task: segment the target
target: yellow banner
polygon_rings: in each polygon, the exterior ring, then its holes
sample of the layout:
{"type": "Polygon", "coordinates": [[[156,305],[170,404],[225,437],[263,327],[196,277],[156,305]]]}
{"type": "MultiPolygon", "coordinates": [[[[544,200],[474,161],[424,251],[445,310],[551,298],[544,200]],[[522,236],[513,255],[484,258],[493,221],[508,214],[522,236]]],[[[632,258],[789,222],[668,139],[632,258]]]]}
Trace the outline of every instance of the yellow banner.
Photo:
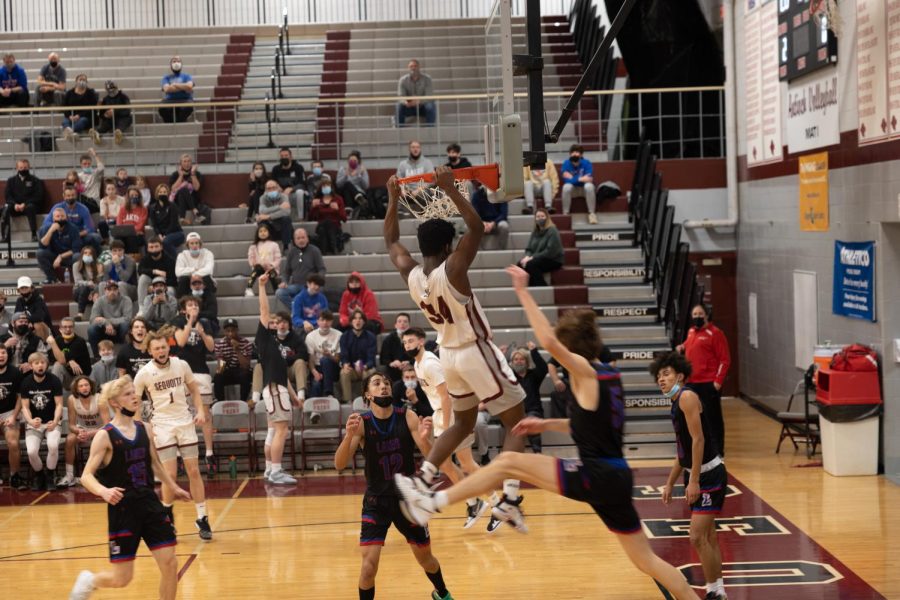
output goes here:
{"type": "Polygon", "coordinates": [[[828,152],[814,154],[799,157],[799,218],[801,231],[825,231],[829,230],[828,171],[828,152]]]}

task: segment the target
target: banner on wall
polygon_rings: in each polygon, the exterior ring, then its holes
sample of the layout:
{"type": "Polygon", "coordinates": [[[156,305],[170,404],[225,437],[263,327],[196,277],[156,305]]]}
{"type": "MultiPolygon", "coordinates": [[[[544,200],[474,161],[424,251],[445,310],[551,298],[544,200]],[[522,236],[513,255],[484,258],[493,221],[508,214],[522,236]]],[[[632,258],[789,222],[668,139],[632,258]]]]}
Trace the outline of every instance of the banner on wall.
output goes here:
{"type": "Polygon", "coordinates": [[[833,314],[871,321],[876,321],[874,292],[875,282],[874,274],[875,260],[874,254],[875,246],[874,241],[860,242],[849,242],[835,241],[833,288],[833,314]]]}
{"type": "Polygon", "coordinates": [[[788,87],[788,106],[786,124],[789,153],[799,153],[840,143],[839,118],[839,91],[837,69],[833,67],[819,71],[806,77],[791,82],[788,87]]]}
{"type": "Polygon", "coordinates": [[[828,174],[828,152],[822,152],[815,154],[799,157],[799,219],[801,231],[827,231],[829,227],[829,197],[828,174]]]}

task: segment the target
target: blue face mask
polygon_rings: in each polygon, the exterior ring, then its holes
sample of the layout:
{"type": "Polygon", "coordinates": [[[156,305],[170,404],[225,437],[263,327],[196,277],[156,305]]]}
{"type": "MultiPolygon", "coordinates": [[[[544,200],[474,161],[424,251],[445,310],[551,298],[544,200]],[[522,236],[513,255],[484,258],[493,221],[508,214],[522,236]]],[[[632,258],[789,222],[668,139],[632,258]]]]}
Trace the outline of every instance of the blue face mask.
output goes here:
{"type": "Polygon", "coordinates": [[[91,167],[87,167],[83,168],[83,174],[89,175],[93,173],[93,168],[91,167]]]}
{"type": "Polygon", "coordinates": [[[672,399],[681,391],[682,387],[680,383],[676,383],[668,392],[664,392],[664,396],[668,399],[672,399]]]}
{"type": "Polygon", "coordinates": [[[192,295],[195,297],[202,297],[203,293],[203,289],[192,289],[192,295]]]}
{"type": "Polygon", "coordinates": [[[417,386],[417,381],[415,380],[404,380],[404,384],[407,389],[415,389],[417,386]]]}
{"type": "Polygon", "coordinates": [[[322,194],[325,196],[330,195],[332,192],[332,188],[329,186],[323,186],[321,189],[322,194]]]}
{"type": "Polygon", "coordinates": [[[321,176],[323,171],[321,167],[314,167],[312,170],[313,174],[316,176],[321,176]]]}
{"type": "Polygon", "coordinates": [[[279,192],[275,191],[270,191],[266,193],[269,199],[275,200],[280,196],[279,192]]]}
{"type": "Polygon", "coordinates": [[[201,250],[199,249],[190,249],[189,251],[191,256],[194,257],[198,257],[200,254],[201,250]]]}
{"type": "Polygon", "coordinates": [[[82,258],[82,262],[85,264],[92,264],[94,260],[92,256],[88,255],[84,255],[82,258]]]}

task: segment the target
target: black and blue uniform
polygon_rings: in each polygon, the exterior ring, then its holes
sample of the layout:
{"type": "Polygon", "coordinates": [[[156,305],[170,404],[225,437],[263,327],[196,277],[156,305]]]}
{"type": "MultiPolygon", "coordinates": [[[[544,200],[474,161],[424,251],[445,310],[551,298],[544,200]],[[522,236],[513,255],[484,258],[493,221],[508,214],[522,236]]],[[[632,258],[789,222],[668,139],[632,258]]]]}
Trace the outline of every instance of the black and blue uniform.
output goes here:
{"type": "Polygon", "coordinates": [[[579,452],[580,460],[557,459],[557,478],[561,496],[588,503],[597,513],[608,528],[615,533],[634,533],[641,530],[640,519],[633,505],[632,496],[633,479],[631,470],[624,458],[622,450],[624,422],[624,394],[619,371],[605,364],[594,363],[599,387],[599,404],[595,411],[584,410],[572,396],[568,409],[571,433],[579,452]]]}
{"type": "Polygon", "coordinates": [[[124,488],[123,497],[117,505],[108,505],[109,552],[111,562],[122,562],[134,560],[141,538],[151,551],[176,545],[175,531],[169,516],[155,493],[149,438],[143,423],[135,421],[135,439],[126,438],[111,422],[102,427],[108,434],[113,451],[111,461],[97,472],[97,479],[106,487],[124,488]]]}
{"type": "MultiPolygon", "coordinates": [[[[700,495],[691,506],[692,512],[705,513],[718,513],[722,510],[727,490],[727,472],[719,450],[719,445],[705,410],[701,409],[700,418],[704,442],[704,448],[699,479],[700,495]]],[[[676,437],[677,454],[680,466],[685,469],[684,484],[687,488],[690,475],[689,470],[693,465],[693,439],[690,433],[684,413],[681,409],[680,400],[685,391],[695,392],[688,384],[682,388],[672,402],[671,409],[671,417],[676,437]]]]}
{"type": "Polygon", "coordinates": [[[365,472],[367,487],[363,500],[361,522],[360,545],[383,545],[388,530],[392,522],[408,543],[423,546],[430,544],[428,529],[410,522],[401,512],[399,499],[394,483],[394,475],[400,473],[410,477],[415,471],[414,451],[415,443],[406,420],[406,409],[394,407],[389,419],[378,419],[371,411],[361,414],[364,428],[362,452],[365,458],[365,472]]]}

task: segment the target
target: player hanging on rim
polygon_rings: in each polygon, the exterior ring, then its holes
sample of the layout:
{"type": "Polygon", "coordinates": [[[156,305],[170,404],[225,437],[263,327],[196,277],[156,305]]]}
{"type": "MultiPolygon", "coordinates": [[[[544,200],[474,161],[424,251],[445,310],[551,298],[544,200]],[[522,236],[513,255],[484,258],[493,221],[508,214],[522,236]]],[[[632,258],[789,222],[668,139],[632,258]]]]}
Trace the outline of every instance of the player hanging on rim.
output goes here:
{"type": "MultiPolygon", "coordinates": [[[[434,353],[425,350],[426,333],[420,328],[410,328],[402,335],[402,342],[408,358],[413,361],[415,372],[434,412],[432,417],[434,437],[438,438],[452,423],[452,405],[440,360],[434,353]]],[[[475,472],[479,468],[473,459],[471,447],[474,442],[474,433],[471,433],[454,451],[461,467],[459,467],[449,458],[440,467],[453,483],[458,483],[464,476],[475,472]]],[[[471,528],[490,506],[479,498],[469,498],[467,502],[467,518],[464,525],[465,529],[471,528]]],[[[431,445],[426,438],[422,439],[430,449],[431,445]]]]}
{"type": "Polygon", "coordinates": [[[624,413],[624,400],[619,371],[601,363],[599,357],[602,346],[593,311],[589,309],[569,312],[561,318],[554,330],[527,289],[529,275],[523,270],[513,266],[506,268],[513,281],[513,286],[538,341],[569,373],[574,400],[569,407],[570,419],[541,419],[529,416],[514,428],[517,435],[539,434],[544,431],[571,433],[579,452],[579,460],[560,459],[540,454],[502,453],[489,465],[444,491],[423,490],[408,478],[399,475],[394,478],[403,497],[405,510],[415,522],[425,525],[432,516],[446,506],[489,491],[505,478],[516,477],[544,489],[590,505],[614,534],[633,564],[660,583],[678,600],[697,599],[680,572],[654,554],[644,533],[632,500],[633,477],[622,452],[624,413]]]}
{"type": "MultiPolygon", "coordinates": [[[[384,226],[384,239],[392,261],[408,285],[411,296],[437,332],[441,363],[453,404],[454,422],[436,441],[415,478],[424,491],[431,485],[438,469],[475,428],[479,401],[484,402],[489,412],[499,417],[507,431],[502,451],[522,452],[525,439],[513,433],[514,426],[524,417],[524,391],[519,385],[505,358],[491,340],[492,334],[483,311],[471,287],[467,272],[475,258],[484,232],[483,223],[475,210],[456,188],[453,172],[448,166],[435,169],[435,183],[446,193],[463,217],[467,229],[454,250],[455,226],[445,219],[430,219],[420,224],[417,233],[419,248],[423,256],[423,265],[418,264],[399,240],[398,203],[401,191],[396,176],[388,180],[389,203],[384,226]]],[[[506,521],[521,531],[527,530],[520,507],[519,481],[511,478],[502,482],[503,496],[494,506],[489,530],[495,529],[498,521],[506,521]]]]}
{"type": "Polygon", "coordinates": [[[367,486],[363,500],[360,539],[362,562],[359,580],[359,600],[371,600],[375,598],[375,581],[382,549],[387,532],[392,523],[407,540],[414,555],[435,588],[431,596],[433,600],[453,600],[444,583],[439,561],[432,555],[428,528],[410,522],[401,512],[399,498],[393,483],[394,474],[412,475],[415,470],[414,450],[416,445],[424,452],[426,448],[423,439],[431,429],[431,418],[419,419],[410,409],[393,407],[390,378],[386,374],[376,371],[364,379],[363,386],[363,398],[370,410],[360,414],[350,414],[346,424],[346,434],[335,454],[334,462],[337,470],[345,468],[357,449],[361,447],[365,458],[365,474],[367,486]]]}
{"type": "Polygon", "coordinates": [[[79,481],[75,474],[75,463],[76,451],[79,444],[89,445],[96,434],[110,419],[107,408],[99,406],[99,399],[94,381],[85,375],[78,375],[73,381],[70,387],[70,393],[67,404],[69,423],[69,429],[65,444],[65,465],[66,475],[56,483],[58,487],[65,488],[77,485],[79,481]]]}
{"type": "Polygon", "coordinates": [[[677,455],[663,490],[662,500],[667,505],[672,501],[672,488],[684,470],[685,497],[691,508],[690,541],[699,554],[706,583],[706,600],[727,600],[722,573],[722,559],[718,541],[715,519],[723,507],[727,490],[727,471],[719,450],[719,441],[715,438],[713,425],[708,418],[698,395],[686,382],[692,371],[691,363],[679,351],[658,356],[649,369],[664,395],[672,400],[671,413],[676,439],[677,455]]]}
{"type": "Polygon", "coordinates": [[[89,457],[81,479],[84,488],[107,502],[109,549],[111,568],[95,574],[87,570],[80,572],[68,600],[86,600],[96,588],[122,588],[129,584],[133,576],[136,553],[142,538],[150,550],[160,570],[159,600],[175,600],[177,587],[176,535],[169,515],[154,491],[154,474],[173,491],[173,495],[186,501],[191,499],[190,494],[178,486],[159,460],[153,441],[153,432],[150,425],[133,420],[141,405],[140,397],[136,394],[130,377],[126,376],[107,383],[100,392],[99,409],[116,411],[113,420],[102,427],[93,438],[89,457]]]}
{"type": "MultiPolygon", "coordinates": [[[[177,457],[180,452],[189,479],[191,494],[194,499],[197,516],[195,523],[203,540],[208,541],[213,538],[208,519],[205,490],[198,463],[198,438],[195,426],[204,424],[204,414],[200,389],[188,364],[177,357],[170,357],[168,341],[164,333],[152,332],[147,335],[148,350],[153,359],[138,371],[134,384],[136,394],[141,398],[146,392],[152,404],[153,415],[151,421],[154,427],[154,443],[159,453],[160,460],[174,481],[177,474],[177,457]],[[195,416],[193,418],[185,393],[185,385],[189,389],[193,403],[195,416]]],[[[163,484],[162,489],[162,502],[174,524],[173,506],[175,493],[173,487],[163,484]]]]}

